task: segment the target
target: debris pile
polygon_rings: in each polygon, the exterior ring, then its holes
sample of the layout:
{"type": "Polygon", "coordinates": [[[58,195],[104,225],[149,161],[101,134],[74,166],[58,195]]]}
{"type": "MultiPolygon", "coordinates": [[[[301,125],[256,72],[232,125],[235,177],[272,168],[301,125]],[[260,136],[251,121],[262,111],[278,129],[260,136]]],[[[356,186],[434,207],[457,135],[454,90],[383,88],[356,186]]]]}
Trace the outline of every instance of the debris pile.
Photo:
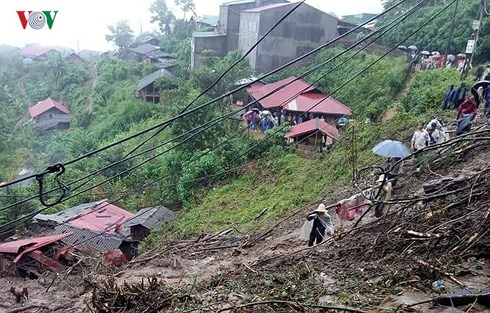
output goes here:
{"type": "Polygon", "coordinates": [[[96,312],[104,313],[127,312],[142,312],[153,313],[160,312],[166,308],[170,307],[172,300],[175,296],[169,288],[161,281],[154,277],[148,278],[146,282],[142,280],[140,283],[129,283],[125,282],[119,285],[114,278],[109,278],[104,281],[97,284],[92,293],[92,299],[91,303],[96,312]]]}

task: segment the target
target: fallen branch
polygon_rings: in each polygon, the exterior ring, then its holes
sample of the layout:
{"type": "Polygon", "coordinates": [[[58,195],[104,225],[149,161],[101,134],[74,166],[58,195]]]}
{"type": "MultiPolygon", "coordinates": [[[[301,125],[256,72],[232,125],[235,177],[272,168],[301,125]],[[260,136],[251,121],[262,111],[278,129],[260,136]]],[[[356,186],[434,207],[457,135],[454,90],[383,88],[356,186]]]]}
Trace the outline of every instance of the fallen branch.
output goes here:
{"type": "Polygon", "coordinates": [[[47,309],[47,307],[43,305],[29,305],[27,306],[18,308],[7,311],[6,313],[15,313],[22,312],[33,309],[47,309]]]}
{"type": "Polygon", "coordinates": [[[459,281],[455,278],[454,278],[453,274],[446,272],[445,271],[422,260],[416,260],[417,263],[423,266],[427,267],[440,273],[443,274],[452,281],[461,287],[465,287],[465,285],[459,281]]]}
{"type": "Polygon", "coordinates": [[[335,310],[348,312],[359,313],[366,313],[368,312],[353,308],[334,306],[329,306],[313,305],[295,302],[290,301],[274,300],[270,300],[268,301],[264,301],[254,302],[222,309],[216,312],[217,313],[232,311],[249,307],[268,305],[273,304],[290,306],[294,308],[298,311],[304,311],[304,308],[314,308],[328,310],[335,310]]]}

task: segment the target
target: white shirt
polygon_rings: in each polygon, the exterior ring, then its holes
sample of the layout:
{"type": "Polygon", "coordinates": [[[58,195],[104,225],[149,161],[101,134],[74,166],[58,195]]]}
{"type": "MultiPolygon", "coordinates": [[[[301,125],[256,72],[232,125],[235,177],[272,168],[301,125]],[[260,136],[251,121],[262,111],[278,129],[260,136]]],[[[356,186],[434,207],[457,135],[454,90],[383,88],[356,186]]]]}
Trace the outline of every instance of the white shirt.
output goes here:
{"type": "Polygon", "coordinates": [[[412,140],[412,147],[417,151],[426,147],[426,144],[429,140],[429,136],[426,130],[416,130],[414,133],[412,140]]]}
{"type": "Polygon", "coordinates": [[[432,136],[436,142],[436,144],[439,144],[444,142],[445,141],[445,137],[443,133],[438,129],[436,129],[432,132],[432,136]]]}

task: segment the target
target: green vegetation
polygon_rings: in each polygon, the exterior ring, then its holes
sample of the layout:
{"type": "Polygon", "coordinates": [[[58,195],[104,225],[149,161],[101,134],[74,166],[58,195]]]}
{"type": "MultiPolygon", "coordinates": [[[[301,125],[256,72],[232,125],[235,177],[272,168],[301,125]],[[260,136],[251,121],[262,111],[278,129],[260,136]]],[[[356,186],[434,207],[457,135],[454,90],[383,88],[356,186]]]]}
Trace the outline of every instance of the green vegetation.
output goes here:
{"type": "MultiPolygon", "coordinates": [[[[426,117],[439,107],[448,84],[457,81],[457,74],[451,70],[427,72],[415,75],[406,94],[399,96],[407,81],[407,59],[403,56],[390,56],[333,95],[353,109],[357,123],[343,134],[331,152],[318,159],[307,159],[284,147],[284,130],[270,132],[273,138],[252,149],[259,142],[241,130],[239,122],[232,119],[224,120],[205,132],[195,134],[186,142],[177,141],[157,148],[149,149],[172,138],[190,138],[191,130],[231,110],[229,99],[217,102],[173,123],[138,151],[150,149],[148,153],[110,168],[91,179],[83,188],[99,183],[132,167],[149,157],[162,154],[150,163],[49,210],[55,211],[87,201],[130,195],[117,204],[129,210],[160,204],[184,210],[163,232],[155,234],[148,244],[158,244],[162,238],[191,236],[203,231],[218,230],[233,224],[242,231],[263,226],[297,208],[322,196],[334,199],[336,188],[350,184],[354,162],[360,167],[384,161],[373,156],[369,150],[380,140],[390,138],[408,141],[413,127],[420,118],[426,117]],[[384,125],[364,124],[365,116],[376,122],[384,112],[394,106],[399,114],[384,125]],[[354,131],[357,139],[358,159],[353,160],[352,135],[354,131]],[[266,212],[258,219],[254,218],[266,208],[266,212]]],[[[2,140],[0,144],[0,159],[4,165],[0,170],[0,181],[10,180],[25,166],[40,171],[49,165],[75,158],[161,122],[181,112],[226,69],[242,56],[238,53],[231,53],[222,60],[209,52],[203,61],[204,66],[193,73],[188,68],[190,23],[182,20],[163,38],[162,45],[166,51],[177,55],[179,62],[176,71],[177,83],[163,79],[157,82],[162,89],[160,106],[135,99],[134,90],[138,80],[157,69],[153,66],[104,57],[91,63],[72,64],[60,55],[52,55],[44,62],[25,65],[17,58],[1,57],[0,94],[2,140]],[[71,129],[65,132],[39,134],[28,120],[27,107],[48,97],[65,102],[73,113],[71,129]]],[[[348,55],[305,79],[312,82],[325,75],[316,85],[323,92],[333,92],[361,70],[380,56],[374,53],[361,52],[346,65],[331,73],[326,73],[346,59],[348,55]]],[[[67,183],[123,159],[151,133],[67,167],[62,179],[67,183]]],[[[253,74],[244,61],[190,107],[195,107],[234,88],[236,81],[253,74]]],[[[314,60],[300,68],[292,69],[275,76],[274,80],[301,73],[340,52],[342,47],[322,51],[314,60]]],[[[0,221],[10,220],[39,208],[39,203],[35,200],[0,214],[0,221]]],[[[31,186],[9,190],[19,196],[36,194],[36,186],[34,182],[31,186]]],[[[5,197],[0,200],[1,207],[15,202],[20,198],[5,197]]],[[[54,187],[52,177],[46,177],[47,188],[54,187]]],[[[116,26],[110,39],[116,41],[119,33],[116,26]]],[[[130,43],[118,41],[121,49],[127,48],[130,43]]],[[[190,5],[185,1],[178,1],[181,6],[190,5]]],[[[241,92],[235,98],[246,96],[241,92]]]]}
{"type": "MultiPolygon", "coordinates": [[[[406,45],[415,45],[422,50],[437,51],[444,53],[447,43],[447,36],[450,28],[450,24],[453,19],[454,6],[452,6],[436,19],[437,22],[429,24],[425,29],[414,36],[406,45]]],[[[455,54],[463,52],[466,46],[467,40],[471,39],[473,20],[478,19],[480,0],[466,0],[464,1],[459,1],[459,5],[455,19],[454,39],[450,47],[449,52],[455,54]]],[[[450,1],[438,0],[429,1],[429,6],[422,9],[413,18],[407,19],[397,31],[390,32],[383,37],[383,43],[389,46],[394,45],[407,36],[407,29],[415,29],[432,17],[437,12],[441,10],[450,1]]],[[[475,59],[485,61],[490,52],[490,38],[487,36],[481,36],[478,43],[479,47],[479,52],[475,59]]],[[[405,9],[414,5],[420,1],[410,0],[397,10],[391,14],[387,15],[384,20],[386,23],[391,20],[395,16],[402,13],[405,9]]],[[[481,30],[482,34],[486,34],[490,29],[490,22],[488,18],[484,18],[481,30]]],[[[385,7],[388,7],[399,1],[393,0],[385,0],[385,7]]],[[[383,26],[382,22],[379,26],[383,26]]]]}

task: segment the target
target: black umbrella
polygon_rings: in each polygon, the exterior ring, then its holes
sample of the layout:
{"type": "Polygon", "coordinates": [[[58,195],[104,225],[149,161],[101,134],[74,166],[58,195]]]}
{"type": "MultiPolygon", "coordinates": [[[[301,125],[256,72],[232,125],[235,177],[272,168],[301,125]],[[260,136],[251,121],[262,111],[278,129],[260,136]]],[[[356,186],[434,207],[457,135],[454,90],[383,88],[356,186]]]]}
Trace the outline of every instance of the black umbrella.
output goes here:
{"type": "Polygon", "coordinates": [[[490,81],[484,80],[478,82],[474,85],[473,85],[472,89],[477,90],[479,89],[477,88],[483,87],[484,89],[488,87],[489,85],[490,87],[490,81]]]}
{"type": "Polygon", "coordinates": [[[474,96],[478,104],[480,101],[480,96],[477,91],[481,86],[484,89],[488,88],[490,85],[490,81],[483,80],[483,81],[478,82],[471,88],[471,92],[473,96],[474,96]]]}

